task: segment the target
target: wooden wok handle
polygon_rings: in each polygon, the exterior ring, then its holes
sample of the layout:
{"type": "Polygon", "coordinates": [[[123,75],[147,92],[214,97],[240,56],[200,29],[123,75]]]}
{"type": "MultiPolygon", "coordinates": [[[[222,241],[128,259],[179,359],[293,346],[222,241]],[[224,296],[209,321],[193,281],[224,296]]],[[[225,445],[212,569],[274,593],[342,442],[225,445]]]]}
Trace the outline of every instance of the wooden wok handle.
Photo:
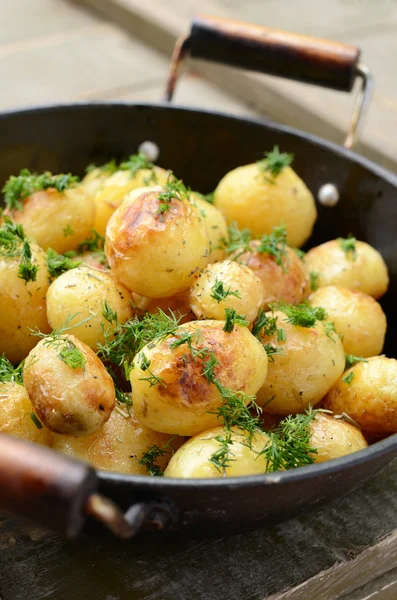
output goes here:
{"type": "Polygon", "coordinates": [[[354,46],[265,27],[207,15],[197,15],[192,22],[190,36],[190,53],[192,57],[204,59],[260,72],[284,77],[347,92],[351,91],[356,75],[356,68],[360,55],[360,49],[354,46]]]}
{"type": "Polygon", "coordinates": [[[158,505],[151,503],[135,503],[125,514],[109,499],[97,493],[97,478],[94,469],[84,463],[59,454],[48,448],[9,436],[0,433],[0,511],[30,520],[46,528],[57,532],[69,538],[75,538],[82,528],[88,514],[99,520],[118,537],[129,538],[135,535],[148,517],[153,514],[151,521],[155,527],[160,528],[165,524],[168,514],[158,505]]]}

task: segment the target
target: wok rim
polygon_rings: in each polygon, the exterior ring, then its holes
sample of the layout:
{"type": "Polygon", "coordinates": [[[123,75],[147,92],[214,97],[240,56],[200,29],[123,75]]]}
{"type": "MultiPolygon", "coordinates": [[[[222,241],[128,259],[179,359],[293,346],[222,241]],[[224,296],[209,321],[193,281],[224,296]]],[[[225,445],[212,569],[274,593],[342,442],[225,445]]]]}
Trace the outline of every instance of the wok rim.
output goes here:
{"type": "MultiPolygon", "coordinates": [[[[315,478],[322,475],[339,474],[350,468],[375,461],[394,449],[397,456],[397,433],[396,433],[357,452],[332,460],[284,471],[235,477],[207,478],[196,478],[186,479],[182,478],[152,477],[145,475],[132,475],[106,470],[96,470],[98,478],[101,482],[131,484],[134,489],[145,488],[155,492],[157,488],[168,490],[175,488],[191,488],[196,489],[197,485],[210,491],[221,487],[232,488],[244,486],[248,488],[260,485],[272,485],[292,483],[315,478]]],[[[0,112],[0,121],[15,116],[26,116],[44,113],[53,113],[64,110],[76,111],[89,109],[98,110],[109,110],[122,108],[163,109],[171,111],[214,116],[236,122],[244,122],[291,135],[305,141],[331,151],[338,156],[363,167],[395,187],[397,197],[397,175],[373,161],[355,152],[328,140],[302,130],[267,119],[236,115],[225,112],[191,107],[163,102],[154,103],[146,102],[100,102],[92,102],[47,104],[0,112]]]]}

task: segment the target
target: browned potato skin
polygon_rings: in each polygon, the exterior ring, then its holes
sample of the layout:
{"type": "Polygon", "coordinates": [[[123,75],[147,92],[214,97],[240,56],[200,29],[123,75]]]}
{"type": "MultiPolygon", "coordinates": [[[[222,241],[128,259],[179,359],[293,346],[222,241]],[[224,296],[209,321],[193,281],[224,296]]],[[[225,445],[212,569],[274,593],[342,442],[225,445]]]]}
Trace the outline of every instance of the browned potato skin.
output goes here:
{"type": "Polygon", "coordinates": [[[131,305],[131,295],[128,289],[115,279],[109,271],[99,270],[84,264],[65,272],[53,281],[47,292],[47,311],[49,323],[53,329],[61,328],[68,317],[73,316],[70,320],[71,333],[94,350],[101,344],[105,343],[106,339],[105,332],[109,332],[114,329],[115,323],[108,322],[103,316],[104,300],[117,315],[117,322],[122,324],[135,315],[131,305]]]}
{"type": "MultiPolygon", "coordinates": [[[[75,458],[87,461],[97,469],[106,470],[122,473],[137,475],[147,475],[146,467],[139,464],[139,460],[146,451],[153,445],[163,448],[171,439],[169,435],[155,432],[141,424],[135,415],[134,410],[130,408],[130,416],[124,416],[115,409],[108,420],[99,431],[89,436],[76,438],[51,433],[51,446],[56,450],[75,458]]],[[[171,442],[165,453],[156,460],[156,464],[165,469],[172,455],[172,449],[177,450],[183,442],[183,438],[174,438],[171,442]]]]}
{"type": "Polygon", "coordinates": [[[18,275],[20,257],[0,258],[0,355],[4,353],[12,363],[17,363],[24,359],[31,349],[36,345],[40,339],[31,332],[38,329],[43,333],[47,333],[51,330],[47,320],[46,307],[46,293],[49,286],[49,275],[44,251],[35,244],[31,242],[32,262],[38,266],[36,281],[26,283],[18,275]]]}
{"type": "Polygon", "coordinates": [[[325,397],[324,407],[330,410],[335,414],[340,414],[344,412],[357,422],[366,436],[383,437],[397,432],[397,360],[381,356],[369,358],[367,362],[358,363],[348,370],[325,397]],[[351,373],[355,375],[349,384],[341,380],[351,373]]]}
{"type": "Polygon", "coordinates": [[[322,307],[326,310],[329,321],[333,322],[337,333],[341,335],[341,340],[346,353],[366,357],[376,356],[382,352],[387,326],[386,317],[379,303],[369,295],[345,288],[334,286],[321,287],[308,298],[311,306],[322,307]]]}
{"type": "Polygon", "coordinates": [[[359,429],[351,424],[339,419],[337,420],[331,415],[318,412],[315,418],[310,425],[311,436],[310,441],[310,445],[317,450],[317,454],[313,454],[315,462],[319,463],[338,458],[358,451],[367,447],[368,443],[359,429]]]}
{"type": "Polygon", "coordinates": [[[50,433],[48,429],[44,427],[40,429],[36,426],[30,416],[34,411],[25,387],[14,382],[0,383],[0,432],[27,440],[33,442],[48,445],[50,441],[50,433]]]}
{"type": "Polygon", "coordinates": [[[70,340],[81,352],[87,361],[85,367],[74,369],[68,366],[60,357],[62,342],[58,345],[50,344],[44,339],[40,341],[27,357],[23,371],[23,381],[34,408],[41,422],[54,432],[79,437],[93,434],[106,422],[115,406],[115,392],[113,382],[102,363],[93,351],[85,344],[72,335],[63,335],[62,340],[70,340]]]}
{"type": "Polygon", "coordinates": [[[323,397],[339,378],[343,372],[345,365],[345,354],[339,337],[334,333],[331,340],[327,335],[323,323],[317,321],[314,327],[308,328],[300,327],[289,324],[285,315],[281,311],[277,311],[273,314],[278,318],[277,325],[285,330],[286,341],[278,342],[277,335],[262,338],[263,344],[270,343],[279,348],[283,353],[273,355],[274,362],[269,361],[267,378],[264,384],[257,393],[257,404],[263,407],[265,412],[286,416],[290,414],[303,412],[310,405],[314,407],[323,397]]]}
{"type": "Polygon", "coordinates": [[[363,292],[377,299],[384,295],[387,290],[389,282],[387,267],[380,253],[366,242],[356,241],[356,258],[350,253],[345,253],[338,240],[332,240],[311,249],[305,256],[305,263],[308,270],[318,273],[318,283],[319,287],[334,285],[363,292]]]}
{"type": "Polygon", "coordinates": [[[67,189],[63,193],[51,188],[34,193],[23,201],[22,210],[11,211],[10,215],[14,221],[23,225],[25,233],[46,251],[50,247],[60,253],[76,249],[79,244],[90,236],[94,221],[95,211],[93,200],[87,197],[81,185],[67,189]],[[64,230],[68,227],[74,232],[70,235],[65,235],[64,230]]]}
{"type": "Polygon", "coordinates": [[[188,289],[194,280],[194,275],[208,263],[209,243],[204,227],[194,207],[187,201],[172,199],[167,210],[163,213],[159,212],[160,203],[158,190],[149,190],[131,198],[127,198],[110,219],[106,232],[105,252],[111,268],[117,278],[131,291],[150,298],[168,297],[188,289]]]}
{"type": "Polygon", "coordinates": [[[310,285],[308,273],[304,263],[291,248],[286,248],[287,256],[282,259],[282,266],[277,264],[274,257],[266,253],[260,253],[256,250],[260,244],[260,240],[254,240],[249,243],[253,251],[240,254],[236,252],[231,255],[231,258],[244,265],[250,268],[261,281],[264,287],[265,293],[264,310],[268,309],[271,303],[281,300],[291,304],[300,304],[310,291],[310,285]]]}
{"type": "Polygon", "coordinates": [[[95,268],[100,270],[109,271],[109,266],[106,258],[101,252],[97,251],[87,251],[80,255],[76,257],[76,260],[80,260],[84,263],[95,268]]]}
{"type": "MultiPolygon", "coordinates": [[[[165,385],[149,387],[149,382],[142,380],[149,375],[139,367],[139,354],[134,361],[134,367],[130,373],[134,406],[139,420],[145,425],[157,431],[189,436],[219,425],[219,421],[216,414],[210,414],[211,410],[215,412],[222,402],[222,398],[216,386],[203,376],[205,358],[193,358],[185,344],[171,350],[170,344],[178,338],[172,336],[152,348],[147,345],[142,351],[151,362],[150,369],[155,375],[162,378],[165,385]]],[[[201,338],[196,347],[205,348],[214,353],[220,364],[215,367],[214,374],[222,385],[236,391],[243,391],[248,394],[255,394],[265,380],[267,369],[267,355],[261,344],[246,327],[236,326],[232,333],[223,332],[224,321],[197,321],[180,326],[180,333],[201,331],[201,338]]]]}

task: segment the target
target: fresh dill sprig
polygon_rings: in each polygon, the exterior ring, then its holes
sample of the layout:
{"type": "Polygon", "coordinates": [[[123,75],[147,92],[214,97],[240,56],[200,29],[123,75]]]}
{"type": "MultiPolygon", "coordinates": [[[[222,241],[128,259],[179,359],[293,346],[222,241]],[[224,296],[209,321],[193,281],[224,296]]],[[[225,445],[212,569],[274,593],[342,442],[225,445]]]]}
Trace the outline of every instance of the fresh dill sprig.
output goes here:
{"type": "Polygon", "coordinates": [[[347,259],[354,261],[356,260],[357,256],[356,242],[357,242],[356,238],[350,234],[349,234],[348,238],[338,238],[339,245],[345,254],[347,259]]]}
{"type": "Polygon", "coordinates": [[[177,316],[171,311],[167,314],[160,310],[157,314],[146,313],[142,318],[136,317],[123,324],[119,324],[112,329],[103,329],[105,340],[104,344],[98,345],[98,356],[104,361],[119,367],[124,367],[126,379],[128,380],[127,372],[134,358],[142,349],[146,345],[151,342],[155,343],[164,339],[168,336],[174,334],[177,330],[181,320],[182,316],[177,316]]]}
{"type": "Polygon", "coordinates": [[[59,355],[61,359],[65,364],[71,368],[76,369],[84,368],[87,362],[86,358],[81,351],[72,341],[68,339],[64,339],[62,347],[59,355]]]}
{"type": "Polygon", "coordinates": [[[241,255],[248,251],[251,251],[250,243],[251,241],[251,232],[247,229],[239,230],[237,224],[233,222],[228,227],[228,238],[222,238],[220,242],[225,249],[228,254],[237,253],[233,260],[237,260],[241,255]]]}
{"type": "Polygon", "coordinates": [[[81,260],[73,260],[65,255],[59,254],[51,248],[47,248],[46,257],[47,266],[49,273],[51,279],[54,279],[63,273],[67,271],[75,268],[79,266],[82,262],[81,260]]]}
{"type": "Polygon", "coordinates": [[[158,196],[159,204],[157,211],[161,215],[169,210],[172,200],[176,200],[181,201],[188,198],[189,194],[189,191],[186,187],[181,180],[176,180],[171,171],[166,182],[163,186],[161,191],[158,196]]]}
{"type": "Polygon", "coordinates": [[[252,330],[252,334],[259,339],[262,336],[266,336],[266,337],[274,335],[277,331],[277,323],[278,317],[270,316],[262,309],[260,309],[257,317],[253,325],[252,330]]]}
{"type": "MultiPolygon", "coordinates": [[[[154,168],[154,164],[149,160],[145,154],[141,152],[136,152],[138,153],[130,155],[128,159],[121,162],[118,168],[123,171],[129,171],[131,178],[135,177],[139,171],[148,169],[153,171],[154,168]]],[[[153,183],[157,182],[154,172],[153,172],[154,178],[153,183]]]]}
{"type": "Polygon", "coordinates": [[[236,309],[226,308],[225,311],[225,324],[223,328],[224,331],[230,333],[234,330],[234,325],[248,326],[250,322],[245,319],[245,315],[240,315],[234,310],[236,309]]]}
{"type": "Polygon", "coordinates": [[[278,310],[284,313],[287,317],[287,322],[295,326],[303,327],[307,328],[314,327],[317,321],[324,321],[327,316],[325,309],[321,307],[313,307],[305,303],[297,305],[291,305],[281,301],[270,304],[271,310],[278,310]]]}
{"type": "Polygon", "coordinates": [[[305,466],[314,463],[317,450],[311,446],[311,432],[310,425],[315,418],[318,411],[309,409],[306,413],[288,417],[282,420],[277,428],[267,433],[269,441],[259,454],[264,456],[267,462],[267,472],[271,472],[295,468],[305,466]]]}
{"type": "Polygon", "coordinates": [[[312,292],[316,291],[319,287],[319,280],[320,274],[314,271],[310,271],[309,275],[310,283],[310,287],[312,292]]]}
{"type": "Polygon", "coordinates": [[[226,288],[223,282],[217,278],[211,288],[211,292],[210,296],[214,299],[219,303],[224,300],[229,296],[233,296],[241,299],[241,293],[237,290],[231,290],[231,287],[226,288]]]}
{"type": "Polygon", "coordinates": [[[368,362],[368,359],[360,356],[356,356],[351,354],[346,353],[345,356],[345,368],[346,370],[350,368],[359,362],[368,362]]]}
{"type": "Polygon", "coordinates": [[[288,269],[287,239],[287,232],[284,225],[279,225],[281,226],[274,227],[271,234],[262,236],[256,252],[269,254],[269,255],[274,257],[276,264],[280,266],[285,273],[288,269]]]}
{"type": "Polygon", "coordinates": [[[305,260],[306,252],[298,248],[294,247],[292,249],[298,257],[299,258],[304,262],[305,260]]]}
{"type": "Polygon", "coordinates": [[[166,388],[166,384],[164,379],[156,375],[150,370],[150,366],[151,362],[142,351],[137,355],[137,361],[142,371],[148,372],[148,377],[142,377],[138,379],[149,382],[149,387],[157,387],[161,385],[166,388]]]}
{"type": "Polygon", "coordinates": [[[142,455],[138,461],[140,465],[145,467],[149,475],[154,476],[161,476],[165,473],[157,462],[159,458],[169,454],[173,455],[175,451],[171,443],[175,439],[176,435],[174,435],[161,447],[155,444],[148,448],[148,450],[144,453],[142,455]]]}
{"type": "Polygon", "coordinates": [[[129,407],[133,406],[133,403],[130,395],[129,394],[124,392],[117,387],[115,385],[115,392],[116,400],[118,403],[127,405],[127,407],[129,407]]]}
{"type": "Polygon", "coordinates": [[[265,345],[264,343],[264,348],[268,356],[268,361],[274,363],[275,361],[274,356],[277,355],[283,355],[284,353],[282,349],[278,347],[271,343],[266,343],[265,345]]]}
{"type": "Polygon", "coordinates": [[[113,325],[117,325],[118,321],[118,316],[116,311],[112,309],[112,308],[106,299],[102,301],[102,315],[105,320],[109,323],[113,325]]]}
{"type": "Polygon", "coordinates": [[[53,188],[60,192],[62,192],[68,188],[75,186],[80,181],[77,176],[73,176],[71,173],[54,175],[48,171],[41,174],[31,172],[27,169],[21,169],[19,176],[11,176],[7,181],[2,189],[6,206],[10,210],[20,210],[22,207],[22,201],[37,191],[53,188]]]}
{"type": "Polygon", "coordinates": [[[94,252],[103,250],[105,241],[105,237],[101,235],[94,229],[92,229],[90,237],[86,239],[78,245],[78,253],[83,254],[81,253],[88,252],[94,252]]]}
{"type": "Polygon", "coordinates": [[[355,373],[352,371],[349,372],[349,373],[344,376],[341,380],[343,382],[347,384],[348,385],[351,383],[355,376],[355,373]]]}
{"type": "Polygon", "coordinates": [[[26,281],[25,283],[36,281],[38,266],[37,264],[33,264],[32,259],[32,254],[31,247],[29,243],[28,239],[24,238],[22,249],[18,272],[18,277],[26,281]]]}
{"type": "Polygon", "coordinates": [[[258,162],[257,163],[260,172],[264,174],[266,181],[273,184],[278,176],[283,170],[286,167],[291,165],[295,156],[291,153],[280,153],[278,145],[276,145],[271,152],[265,153],[265,158],[258,162]]]}
{"type": "Polygon", "coordinates": [[[4,354],[0,358],[0,383],[6,383],[13,382],[23,386],[22,374],[23,368],[23,361],[16,367],[14,367],[4,354]]]}

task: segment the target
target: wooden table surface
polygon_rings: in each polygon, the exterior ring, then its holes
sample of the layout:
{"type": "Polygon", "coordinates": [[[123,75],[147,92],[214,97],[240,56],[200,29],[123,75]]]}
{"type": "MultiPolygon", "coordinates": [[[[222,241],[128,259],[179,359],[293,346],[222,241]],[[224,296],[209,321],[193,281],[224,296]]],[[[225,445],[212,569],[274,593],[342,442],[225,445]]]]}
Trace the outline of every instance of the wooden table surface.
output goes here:
{"type": "MultiPolygon", "coordinates": [[[[341,499],[284,523],[254,531],[225,536],[219,531],[214,531],[214,538],[204,539],[184,534],[173,536],[144,534],[129,542],[119,542],[106,533],[96,530],[85,533],[79,541],[69,543],[55,536],[9,519],[0,520],[0,600],[187,600],[263,600],[267,598],[282,600],[394,600],[397,595],[397,461],[360,489],[341,499]]],[[[2,17],[0,25],[0,74],[3,82],[0,109],[46,103],[94,100],[159,100],[167,69],[168,57],[128,35],[119,27],[98,15],[62,0],[14,0],[2,3],[2,17]]],[[[179,89],[177,99],[180,103],[212,107],[240,114],[258,114],[259,108],[221,88],[213,86],[201,76],[189,73],[179,89]]],[[[142,4],[148,10],[153,2],[142,4]]]]}

